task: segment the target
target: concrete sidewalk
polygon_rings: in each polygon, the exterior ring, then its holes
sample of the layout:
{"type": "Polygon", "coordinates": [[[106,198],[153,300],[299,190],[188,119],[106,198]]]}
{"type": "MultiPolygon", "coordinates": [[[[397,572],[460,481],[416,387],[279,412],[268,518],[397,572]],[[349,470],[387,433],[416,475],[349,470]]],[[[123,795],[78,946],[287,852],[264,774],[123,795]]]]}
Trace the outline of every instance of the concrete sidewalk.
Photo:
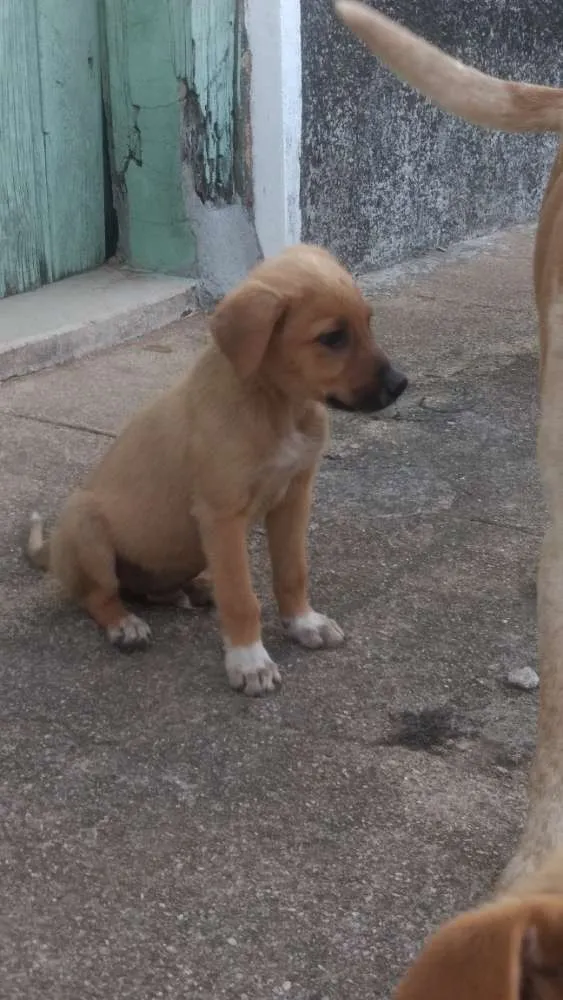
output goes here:
{"type": "Polygon", "coordinates": [[[10,1000],[275,1000],[372,1000],[385,997],[429,930],[485,893],[511,853],[524,816],[526,775],[533,747],[537,696],[506,685],[509,670],[535,664],[534,578],[543,513],[535,461],[536,337],[531,288],[531,229],[521,228],[365,281],[375,297],[380,338],[411,376],[411,388],[398,409],[376,418],[335,414],[331,449],[322,467],[310,533],[314,606],[334,616],[347,631],[347,644],[337,653],[307,653],[285,642],[276,622],[261,534],[255,540],[256,581],[264,603],[266,644],[281,666],[285,685],[278,696],[254,702],[229,692],[214,617],[154,608],[147,613],[156,638],[150,651],[127,659],[112,651],[86,617],[62,603],[50,583],[26,566],[20,547],[31,509],[52,513],[103,451],[126,416],[182,370],[205,337],[203,318],[197,316],[136,344],[0,386],[1,820],[0,965],[3,991],[10,1000]]]}

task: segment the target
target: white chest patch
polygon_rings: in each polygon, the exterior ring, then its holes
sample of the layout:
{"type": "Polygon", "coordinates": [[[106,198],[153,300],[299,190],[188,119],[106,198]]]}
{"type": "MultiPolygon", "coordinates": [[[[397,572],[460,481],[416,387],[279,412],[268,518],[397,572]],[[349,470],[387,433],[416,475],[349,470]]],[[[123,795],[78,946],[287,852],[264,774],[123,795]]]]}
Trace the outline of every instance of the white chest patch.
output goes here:
{"type": "Polygon", "coordinates": [[[319,444],[318,440],[310,437],[299,431],[295,430],[282,439],[277,450],[268,463],[268,469],[277,471],[282,475],[286,474],[289,479],[312,464],[319,450],[319,444]]]}
{"type": "Polygon", "coordinates": [[[270,455],[260,471],[254,511],[256,516],[260,516],[283,499],[292,480],[298,473],[310,467],[315,461],[322,447],[322,442],[318,439],[304,434],[297,429],[288,434],[280,441],[276,450],[270,455]]]}

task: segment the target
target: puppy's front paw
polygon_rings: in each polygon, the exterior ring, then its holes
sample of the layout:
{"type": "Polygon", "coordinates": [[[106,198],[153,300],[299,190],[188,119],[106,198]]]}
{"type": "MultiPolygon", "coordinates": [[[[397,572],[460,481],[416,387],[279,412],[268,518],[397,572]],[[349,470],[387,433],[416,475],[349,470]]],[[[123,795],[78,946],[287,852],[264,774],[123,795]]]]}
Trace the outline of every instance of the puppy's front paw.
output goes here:
{"type": "Polygon", "coordinates": [[[261,641],[245,646],[233,646],[226,644],[225,661],[226,670],[231,687],[249,696],[258,696],[273,691],[276,685],[281,685],[281,677],[277,666],[270,658],[261,641]]]}
{"type": "Polygon", "coordinates": [[[344,633],[334,620],[311,610],[302,614],[289,618],[283,619],[283,624],[290,636],[303,646],[310,649],[333,648],[341,644],[344,640],[344,633]]]}
{"type": "Polygon", "coordinates": [[[151,630],[148,624],[134,614],[128,614],[117,623],[107,628],[107,635],[110,642],[123,652],[130,652],[136,650],[147,648],[151,638],[151,630]]]}

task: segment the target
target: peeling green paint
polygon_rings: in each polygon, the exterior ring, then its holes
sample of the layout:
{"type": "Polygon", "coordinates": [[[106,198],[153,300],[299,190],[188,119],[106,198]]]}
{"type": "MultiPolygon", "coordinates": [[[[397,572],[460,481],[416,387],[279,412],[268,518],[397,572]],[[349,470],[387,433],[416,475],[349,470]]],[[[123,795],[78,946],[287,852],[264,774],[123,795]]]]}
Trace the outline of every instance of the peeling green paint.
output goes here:
{"type": "MultiPolygon", "coordinates": [[[[190,77],[187,65],[185,74],[192,99],[191,106],[198,105],[202,121],[200,143],[202,166],[202,200],[232,199],[234,188],[234,156],[233,141],[235,68],[235,33],[236,5],[235,0],[216,0],[212,3],[193,3],[192,8],[192,72],[190,77]]],[[[185,115],[188,120],[189,110],[187,106],[185,115]]]]}
{"type": "MultiPolygon", "coordinates": [[[[0,43],[0,103],[4,140],[0,147],[0,297],[101,263],[106,247],[105,219],[112,216],[111,197],[104,209],[104,164],[108,155],[112,174],[112,195],[119,222],[119,250],[132,266],[173,273],[194,274],[197,262],[196,223],[186,212],[197,215],[201,204],[212,209],[241,199],[248,203],[247,172],[244,156],[235,155],[246,141],[239,116],[241,11],[243,0],[72,0],[2,0],[0,43]],[[102,122],[101,89],[106,116],[102,122]]],[[[110,237],[106,243],[112,253],[115,244],[110,237]]]]}
{"type": "Polygon", "coordinates": [[[234,191],[234,133],[236,76],[236,0],[103,0],[105,15],[105,95],[111,139],[112,169],[122,251],[133,266],[177,273],[193,273],[197,254],[196,240],[186,212],[183,188],[182,159],[186,159],[191,168],[196,194],[204,202],[232,201],[234,191]]]}

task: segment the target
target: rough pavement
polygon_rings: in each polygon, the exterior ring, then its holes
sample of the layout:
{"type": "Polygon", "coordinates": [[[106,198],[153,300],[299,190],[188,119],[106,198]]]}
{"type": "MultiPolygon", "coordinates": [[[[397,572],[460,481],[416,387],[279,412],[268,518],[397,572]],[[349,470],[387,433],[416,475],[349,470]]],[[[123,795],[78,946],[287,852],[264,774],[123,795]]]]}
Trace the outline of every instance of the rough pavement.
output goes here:
{"type": "Polygon", "coordinates": [[[380,338],[411,376],[411,387],[397,408],[376,418],[335,414],[332,445],[321,470],[311,531],[312,587],[316,607],[337,619],[349,637],[342,651],[308,654],[285,641],[276,622],[261,534],[254,542],[257,586],[264,601],[265,637],[285,676],[281,694],[255,702],[232,693],[226,684],[215,617],[155,608],[147,613],[156,639],[150,651],[127,658],[108,648],[101,633],[22,558],[20,546],[32,508],[51,513],[104,449],[126,415],[178,374],[205,336],[203,317],[195,317],[142,342],[49,372],[3,383],[0,389],[1,822],[0,963],[3,995],[13,1000],[271,1000],[372,1000],[385,997],[429,930],[486,893],[513,849],[524,816],[526,775],[533,749],[537,695],[507,686],[508,671],[535,664],[534,576],[543,515],[535,458],[537,338],[531,290],[531,229],[521,228],[372,280],[380,338]]]}

